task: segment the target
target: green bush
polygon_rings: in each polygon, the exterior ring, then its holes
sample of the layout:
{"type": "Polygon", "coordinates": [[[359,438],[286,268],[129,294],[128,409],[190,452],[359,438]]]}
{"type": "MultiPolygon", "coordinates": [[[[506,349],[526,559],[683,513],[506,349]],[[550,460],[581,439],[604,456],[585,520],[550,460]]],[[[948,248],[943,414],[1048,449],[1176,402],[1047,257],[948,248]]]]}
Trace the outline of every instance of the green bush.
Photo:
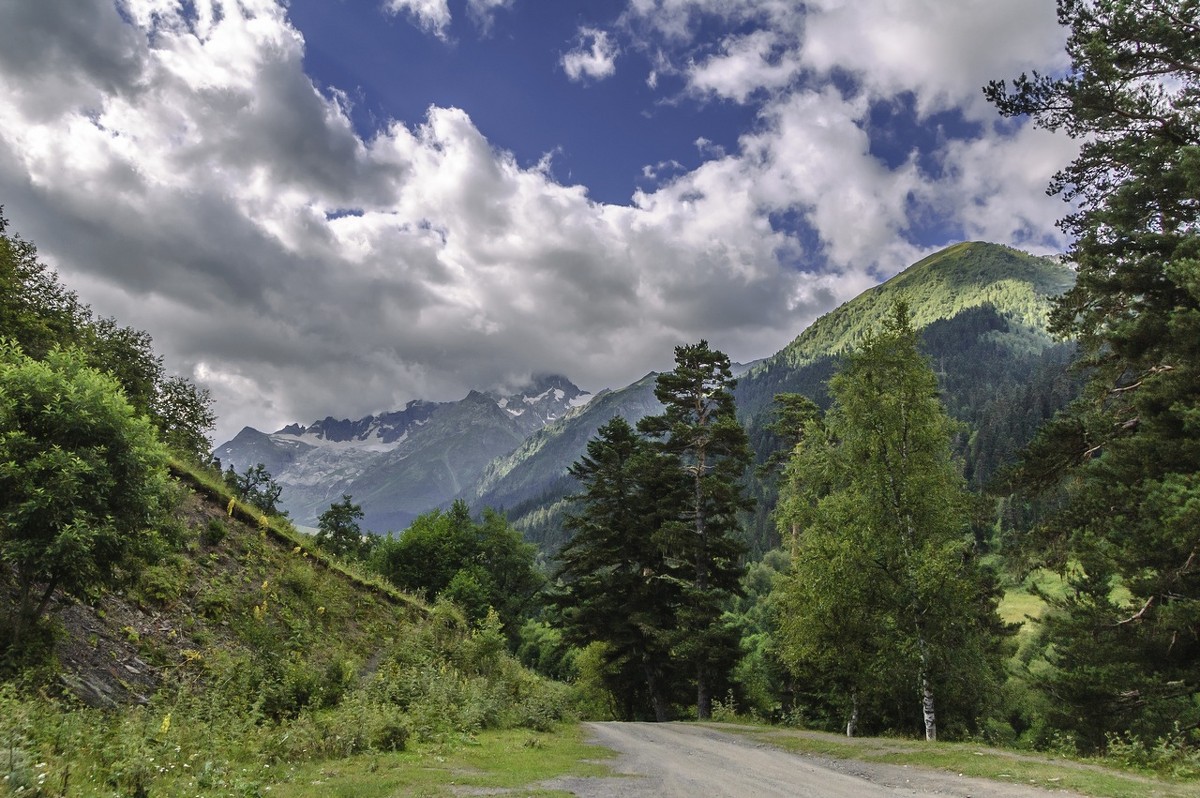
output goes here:
{"type": "Polygon", "coordinates": [[[139,596],[146,601],[163,605],[172,604],[182,596],[189,583],[191,571],[190,562],[181,556],[173,556],[159,564],[150,566],[142,570],[138,578],[136,589],[139,596]]]}
{"type": "Polygon", "coordinates": [[[1145,741],[1129,733],[1107,735],[1106,750],[1103,759],[1126,768],[1150,770],[1180,778],[1200,776],[1200,748],[1196,744],[1195,733],[1182,732],[1177,722],[1173,732],[1148,745],[1145,741]]]}
{"type": "Polygon", "coordinates": [[[215,546],[221,543],[228,535],[228,527],[222,519],[215,517],[209,519],[201,533],[201,541],[208,546],[215,546]]]}
{"type": "Polygon", "coordinates": [[[314,601],[317,584],[317,575],[309,562],[288,562],[278,579],[279,585],[290,592],[306,606],[315,606],[314,601]]]}

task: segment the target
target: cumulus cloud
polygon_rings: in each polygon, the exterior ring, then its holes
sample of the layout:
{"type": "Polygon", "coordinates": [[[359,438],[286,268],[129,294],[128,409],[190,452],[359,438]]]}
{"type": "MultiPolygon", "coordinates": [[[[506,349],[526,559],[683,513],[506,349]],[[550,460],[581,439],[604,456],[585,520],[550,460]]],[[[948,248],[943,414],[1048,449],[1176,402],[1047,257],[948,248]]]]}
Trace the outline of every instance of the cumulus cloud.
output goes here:
{"type": "Polygon", "coordinates": [[[784,37],[775,31],[760,30],[747,34],[726,37],[721,43],[720,52],[697,63],[690,64],[687,72],[689,85],[696,93],[709,94],[744,104],[756,92],[777,90],[789,85],[800,72],[799,58],[795,50],[786,46],[784,37]]]}
{"type": "Polygon", "coordinates": [[[573,81],[581,81],[587,79],[602,80],[615,74],[618,49],[615,42],[610,39],[609,33],[603,30],[585,26],[580,28],[577,35],[575,48],[564,54],[560,62],[569,79],[573,81]]]}
{"type": "MultiPolygon", "coordinates": [[[[531,371],[562,371],[593,388],[617,385],[668,362],[672,345],[706,335],[744,356],[761,351],[792,323],[794,277],[775,255],[788,244],[756,211],[737,173],[716,169],[642,198],[642,208],[592,203],[583,187],[559,185],[542,164],[526,168],[491,145],[463,110],[434,107],[418,125],[393,122],[368,141],[356,135],[338,98],[323,96],[303,74],[303,43],[278,6],[267,2],[230,4],[198,19],[132,0],[125,20],[106,4],[97,3],[97,21],[120,33],[121,44],[56,52],[57,102],[19,90],[21,77],[6,69],[0,80],[0,181],[14,227],[40,244],[44,255],[97,309],[150,331],[173,365],[213,388],[225,436],[244,424],[266,427],[338,412],[352,415],[389,408],[415,397],[447,398],[531,371]]],[[[41,33],[50,36],[61,20],[46,14],[41,33]]]]}
{"type": "MultiPolygon", "coordinates": [[[[987,125],[975,139],[946,138],[932,154],[940,173],[932,176],[914,156],[889,165],[874,153],[867,123],[873,99],[909,90],[931,109],[962,100],[978,80],[920,68],[885,76],[901,55],[848,53],[857,4],[813,3],[806,19],[797,4],[766,0],[630,0],[621,34],[586,27],[560,64],[572,80],[605,78],[626,46],[651,51],[655,74],[684,76],[686,98],[701,95],[754,105],[758,121],[733,144],[693,138],[705,161],[690,171],[667,158],[646,173],[656,182],[624,206],[594,202],[585,189],[554,180],[546,159],[529,167],[491,143],[462,108],[431,106],[422,119],[389,121],[367,137],[356,131],[338,92],[318,90],[304,71],[304,41],[275,0],[197,1],[189,10],[158,0],[48,0],[0,5],[0,198],[11,221],[97,310],[150,332],[170,365],[211,388],[218,401],[223,441],[245,423],[267,429],[332,413],[354,416],[396,407],[413,398],[447,399],[535,372],[560,371],[592,390],[626,384],[651,369],[669,367],[672,346],[703,337],[741,360],[770,354],[817,315],[925,254],[908,235],[918,212],[946,215],[970,236],[1053,248],[1053,201],[1041,197],[1045,179],[1068,158],[1069,147],[1041,131],[987,125]],[[864,89],[847,93],[820,77],[838,61],[852,64],[864,89]],[[730,28],[714,47],[700,48],[692,38],[704,14],[730,28]]],[[[388,8],[445,37],[451,17],[447,0],[390,0],[388,8]]],[[[871,4],[903,34],[902,3],[871,4]]],[[[969,20],[930,5],[924,12],[962,32],[969,20]]],[[[970,69],[1004,75],[1009,62],[977,56],[970,69]]],[[[468,13],[487,15],[509,5],[501,0],[469,0],[468,13]]],[[[909,42],[948,48],[914,32],[909,42]]],[[[959,56],[935,51],[944,66],[959,56]]]]}
{"type": "Polygon", "coordinates": [[[801,53],[804,64],[821,71],[844,69],[859,75],[869,90],[883,96],[912,91],[917,97],[922,114],[959,106],[978,119],[995,116],[982,97],[981,88],[989,79],[1017,74],[1032,63],[1051,69],[1065,66],[1064,35],[1056,23],[1053,4],[1039,0],[1010,0],[1000,3],[983,0],[965,0],[949,3],[938,0],[817,0],[809,5],[801,53]]]}

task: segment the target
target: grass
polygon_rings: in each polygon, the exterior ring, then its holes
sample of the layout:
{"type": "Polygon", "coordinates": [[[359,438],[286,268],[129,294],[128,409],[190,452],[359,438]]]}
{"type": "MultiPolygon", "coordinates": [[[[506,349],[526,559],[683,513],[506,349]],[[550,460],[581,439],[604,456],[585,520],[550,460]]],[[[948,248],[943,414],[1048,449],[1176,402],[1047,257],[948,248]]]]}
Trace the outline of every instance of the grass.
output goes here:
{"type": "Polygon", "coordinates": [[[998,613],[1005,623],[1021,623],[1016,636],[1018,651],[1023,652],[1032,644],[1037,627],[1036,621],[1046,609],[1046,602],[1032,591],[1036,588],[1051,596],[1061,595],[1065,588],[1062,576],[1048,571],[1039,571],[1032,574],[1020,585],[1010,588],[1006,591],[998,607],[998,613]]]}
{"type": "Polygon", "coordinates": [[[396,588],[379,575],[368,572],[360,566],[339,560],[316,546],[311,537],[299,531],[289,521],[265,514],[256,508],[235,499],[217,473],[196,466],[180,456],[169,459],[169,466],[173,475],[187,483],[195,490],[222,506],[229,506],[229,516],[258,527],[266,534],[331,571],[338,574],[359,586],[395,604],[402,605],[423,614],[428,614],[429,607],[418,598],[396,588]]]}
{"type": "Polygon", "coordinates": [[[400,795],[427,798],[459,795],[474,790],[512,790],[523,796],[566,796],[570,793],[537,787],[540,783],[563,775],[592,776],[611,775],[610,769],[598,761],[614,755],[606,749],[585,743],[583,727],[577,724],[559,727],[549,735],[522,730],[481,732],[467,744],[451,749],[431,745],[396,754],[363,755],[329,762],[308,764],[289,769],[286,782],[274,784],[269,794],[274,798],[380,798],[400,795]]]}
{"type": "Polygon", "coordinates": [[[1043,755],[1001,750],[970,743],[934,743],[896,738],[848,738],[830,733],[722,725],[721,730],[734,732],[794,752],[857,761],[934,769],[971,777],[1056,790],[1069,790],[1097,798],[1195,798],[1200,791],[1196,780],[1174,779],[1123,772],[1093,764],[1043,755]]]}

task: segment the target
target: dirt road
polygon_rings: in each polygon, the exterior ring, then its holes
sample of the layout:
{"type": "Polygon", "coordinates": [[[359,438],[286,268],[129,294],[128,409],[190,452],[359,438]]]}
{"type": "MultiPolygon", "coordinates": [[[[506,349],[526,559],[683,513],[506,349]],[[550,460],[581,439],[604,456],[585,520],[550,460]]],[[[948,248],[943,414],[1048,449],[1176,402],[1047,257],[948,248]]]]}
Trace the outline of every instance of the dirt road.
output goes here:
{"type": "Polygon", "coordinates": [[[596,742],[619,753],[613,768],[623,776],[607,778],[562,778],[542,786],[573,792],[581,798],[763,798],[801,796],[816,798],[888,798],[937,794],[962,798],[1042,798],[1072,795],[912,768],[845,761],[797,755],[711,728],[692,724],[586,723],[596,742]]]}

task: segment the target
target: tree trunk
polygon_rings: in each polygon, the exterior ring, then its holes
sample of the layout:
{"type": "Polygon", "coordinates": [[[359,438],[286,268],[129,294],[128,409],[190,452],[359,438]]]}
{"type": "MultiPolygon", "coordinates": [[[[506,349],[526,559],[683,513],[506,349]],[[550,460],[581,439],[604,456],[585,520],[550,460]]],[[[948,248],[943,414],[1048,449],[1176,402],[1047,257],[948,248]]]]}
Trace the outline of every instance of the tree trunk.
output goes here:
{"type": "Polygon", "coordinates": [[[851,711],[846,726],[846,737],[855,737],[858,729],[859,713],[858,693],[856,688],[851,691],[851,711]]]}
{"type": "Polygon", "coordinates": [[[648,690],[655,716],[656,722],[664,722],[668,721],[667,705],[661,691],[656,673],[649,661],[648,655],[643,654],[643,666],[648,690]]]}
{"type": "Polygon", "coordinates": [[[697,674],[697,714],[698,720],[706,720],[711,719],[712,711],[712,701],[711,690],[708,681],[708,676],[707,667],[703,664],[698,667],[697,674]]]}
{"type": "Polygon", "coordinates": [[[929,677],[930,669],[928,646],[922,634],[918,639],[921,663],[921,671],[920,675],[922,698],[922,706],[926,740],[931,742],[937,740],[935,702],[933,688],[929,677]]]}
{"type": "Polygon", "coordinates": [[[927,741],[936,741],[937,737],[936,726],[936,717],[934,701],[934,695],[927,673],[922,673],[922,703],[926,736],[927,741]]]}

